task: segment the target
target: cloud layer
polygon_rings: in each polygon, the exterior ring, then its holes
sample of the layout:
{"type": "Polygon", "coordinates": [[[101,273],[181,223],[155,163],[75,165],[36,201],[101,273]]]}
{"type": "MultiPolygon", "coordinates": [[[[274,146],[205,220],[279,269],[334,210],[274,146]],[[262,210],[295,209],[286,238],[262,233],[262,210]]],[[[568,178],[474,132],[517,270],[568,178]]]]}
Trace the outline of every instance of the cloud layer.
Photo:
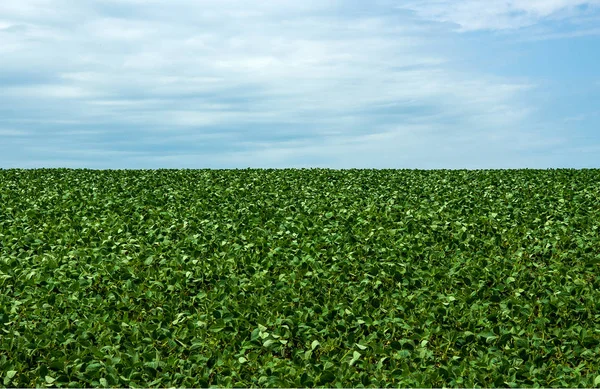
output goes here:
{"type": "Polygon", "coordinates": [[[533,26],[544,21],[560,21],[569,20],[577,22],[586,22],[590,17],[594,21],[598,21],[597,9],[600,5],[600,0],[491,0],[487,1],[471,0],[420,0],[404,2],[398,7],[415,12],[419,17],[440,22],[445,22],[457,25],[461,31],[488,30],[510,30],[533,26]]]}
{"type": "Polygon", "coordinates": [[[390,2],[310,1],[297,2],[274,0],[252,3],[235,0],[176,0],[168,2],[131,0],[69,2],[65,0],[4,0],[0,5],[0,149],[0,167],[61,166],[103,168],[176,167],[422,167],[540,167],[565,163],[556,154],[570,142],[567,133],[536,116],[543,107],[532,99],[540,80],[489,71],[475,63],[464,64],[460,53],[470,49],[441,21],[460,26],[459,31],[511,29],[534,26],[544,20],[562,20],[594,16],[595,1],[565,1],[495,2],[449,1],[390,2]]]}

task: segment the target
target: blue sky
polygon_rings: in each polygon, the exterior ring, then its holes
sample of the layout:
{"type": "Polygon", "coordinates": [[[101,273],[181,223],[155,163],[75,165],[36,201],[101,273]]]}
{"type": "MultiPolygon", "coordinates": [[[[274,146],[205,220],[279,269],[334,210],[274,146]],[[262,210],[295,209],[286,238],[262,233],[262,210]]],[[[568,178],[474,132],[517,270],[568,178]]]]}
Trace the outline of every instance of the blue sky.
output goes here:
{"type": "Polygon", "coordinates": [[[266,0],[258,2],[231,0],[1,0],[0,5],[0,168],[70,167],[75,168],[283,168],[323,167],[334,168],[600,168],[600,0],[359,0],[266,0]]]}

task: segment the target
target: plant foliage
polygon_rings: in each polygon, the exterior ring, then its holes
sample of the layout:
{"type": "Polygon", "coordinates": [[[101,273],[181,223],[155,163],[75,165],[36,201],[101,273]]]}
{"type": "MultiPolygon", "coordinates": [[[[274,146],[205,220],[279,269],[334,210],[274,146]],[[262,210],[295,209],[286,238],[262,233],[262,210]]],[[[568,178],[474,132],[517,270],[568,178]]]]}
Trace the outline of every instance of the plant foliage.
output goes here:
{"type": "Polygon", "coordinates": [[[600,383],[600,170],[426,171],[404,170],[201,170],[109,171],[41,169],[0,171],[0,385],[22,387],[319,387],[514,387],[535,386],[599,387],[600,383]]]}

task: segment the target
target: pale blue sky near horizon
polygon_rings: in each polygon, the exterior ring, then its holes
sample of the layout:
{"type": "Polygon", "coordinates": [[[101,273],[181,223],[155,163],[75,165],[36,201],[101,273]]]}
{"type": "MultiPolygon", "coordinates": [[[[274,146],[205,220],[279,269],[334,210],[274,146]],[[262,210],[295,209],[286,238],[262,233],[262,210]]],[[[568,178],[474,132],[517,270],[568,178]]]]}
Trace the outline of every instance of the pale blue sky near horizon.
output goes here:
{"type": "Polygon", "coordinates": [[[245,1],[239,0],[77,0],[3,0],[0,4],[0,168],[30,168],[53,167],[108,169],[173,168],[376,168],[457,169],[532,168],[600,168],[600,0],[308,0],[297,2],[286,0],[245,1]]]}

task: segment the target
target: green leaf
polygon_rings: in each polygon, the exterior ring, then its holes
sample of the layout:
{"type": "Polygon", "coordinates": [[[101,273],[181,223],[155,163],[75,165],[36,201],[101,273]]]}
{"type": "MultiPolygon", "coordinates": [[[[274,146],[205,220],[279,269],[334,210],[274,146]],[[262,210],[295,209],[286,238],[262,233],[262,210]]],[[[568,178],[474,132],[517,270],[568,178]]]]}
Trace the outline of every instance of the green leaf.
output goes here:
{"type": "Polygon", "coordinates": [[[359,352],[355,351],[353,353],[353,358],[350,360],[349,365],[352,366],[358,361],[361,356],[361,354],[359,352]]]}
{"type": "Polygon", "coordinates": [[[150,368],[154,369],[158,369],[159,365],[159,362],[157,361],[148,361],[150,362],[145,362],[143,365],[150,368]]]}
{"type": "Polygon", "coordinates": [[[321,343],[317,340],[313,340],[313,342],[311,344],[311,349],[313,350],[319,346],[320,344],[321,343]]]}
{"type": "Polygon", "coordinates": [[[55,382],[56,380],[56,379],[48,375],[46,375],[45,378],[46,383],[51,384],[55,382]]]}
{"type": "Polygon", "coordinates": [[[330,383],[335,381],[336,378],[333,372],[329,371],[324,371],[321,375],[319,379],[319,384],[322,385],[330,383]]]}
{"type": "Polygon", "coordinates": [[[498,338],[494,333],[490,332],[483,332],[479,334],[479,336],[485,338],[488,343],[498,338]]]}
{"type": "Polygon", "coordinates": [[[263,342],[263,347],[267,347],[267,348],[269,347],[276,342],[274,339],[267,339],[267,340],[263,342]]]}
{"type": "Polygon", "coordinates": [[[8,370],[5,375],[6,378],[10,379],[14,378],[17,373],[17,371],[13,370],[8,370]]]}
{"type": "Polygon", "coordinates": [[[88,365],[86,369],[87,372],[91,372],[99,370],[102,366],[102,364],[96,362],[88,365]]]}

